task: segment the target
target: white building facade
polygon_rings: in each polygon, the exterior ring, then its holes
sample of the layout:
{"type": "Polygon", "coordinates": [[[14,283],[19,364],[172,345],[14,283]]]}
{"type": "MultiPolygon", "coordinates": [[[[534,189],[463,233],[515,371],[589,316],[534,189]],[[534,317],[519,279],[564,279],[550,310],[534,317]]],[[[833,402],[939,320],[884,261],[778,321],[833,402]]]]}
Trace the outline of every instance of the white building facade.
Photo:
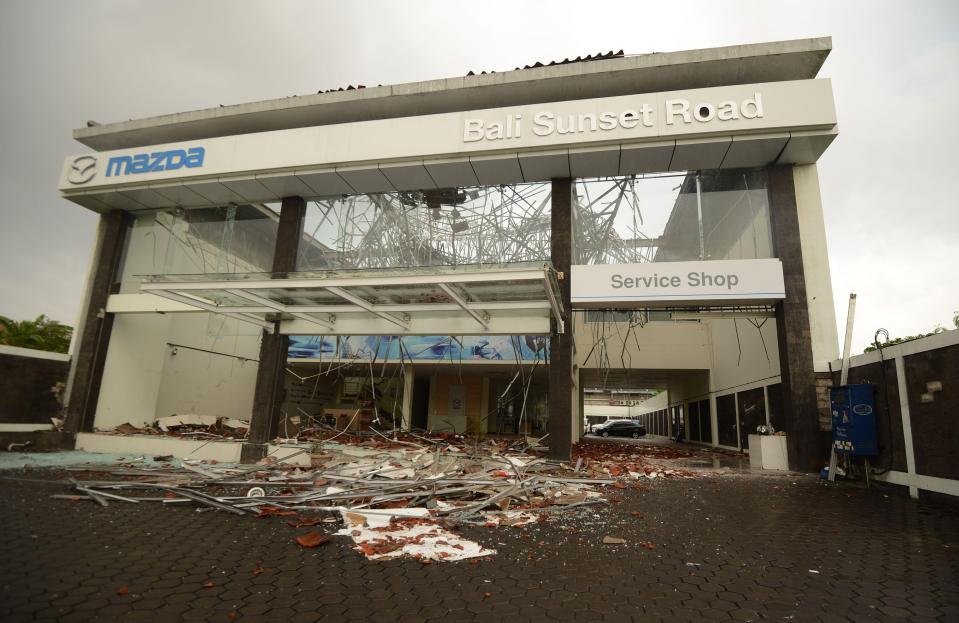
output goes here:
{"type": "Polygon", "coordinates": [[[437,81],[333,92],[82,128],[74,137],[93,151],[66,157],[59,186],[65,198],[102,215],[69,387],[68,427],[79,433],[188,413],[240,418],[252,423],[243,458],[257,459],[272,438],[293,436],[322,418],[333,425],[546,435],[554,458],[564,459],[582,432],[584,390],[665,391],[656,430],[704,444],[740,449],[759,423],[787,431],[792,466],[809,469],[822,451],[815,376],[839,355],[816,161],[838,134],[831,83],[816,76],[832,45],[828,38],[638,56],[622,56],[437,81]],[[355,404],[372,404],[372,422],[337,420],[355,404]]]}

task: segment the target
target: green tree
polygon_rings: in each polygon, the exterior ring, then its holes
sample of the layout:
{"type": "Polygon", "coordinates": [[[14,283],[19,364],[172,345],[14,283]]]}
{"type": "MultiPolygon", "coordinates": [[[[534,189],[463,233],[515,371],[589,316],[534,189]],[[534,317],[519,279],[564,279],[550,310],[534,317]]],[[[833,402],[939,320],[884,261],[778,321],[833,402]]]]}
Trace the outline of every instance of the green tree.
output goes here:
{"type": "Polygon", "coordinates": [[[953,321],[954,325],[958,330],[959,328],[959,310],[955,310],[957,311],[954,311],[953,321]]]}
{"type": "Polygon", "coordinates": [[[64,353],[68,352],[73,328],[50,319],[44,315],[40,315],[34,320],[28,320],[16,321],[0,315],[0,344],[33,349],[64,353]]]}

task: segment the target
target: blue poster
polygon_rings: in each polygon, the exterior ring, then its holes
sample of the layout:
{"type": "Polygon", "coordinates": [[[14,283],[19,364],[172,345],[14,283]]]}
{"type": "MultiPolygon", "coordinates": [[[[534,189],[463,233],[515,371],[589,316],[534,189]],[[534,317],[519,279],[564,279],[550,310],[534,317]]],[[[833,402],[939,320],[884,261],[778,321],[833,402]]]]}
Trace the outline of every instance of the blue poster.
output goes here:
{"type": "Polygon", "coordinates": [[[324,359],[357,359],[383,361],[445,361],[456,362],[471,360],[501,360],[505,362],[545,360],[548,356],[549,341],[547,336],[337,336],[298,336],[290,335],[289,358],[317,360],[324,359]]]}

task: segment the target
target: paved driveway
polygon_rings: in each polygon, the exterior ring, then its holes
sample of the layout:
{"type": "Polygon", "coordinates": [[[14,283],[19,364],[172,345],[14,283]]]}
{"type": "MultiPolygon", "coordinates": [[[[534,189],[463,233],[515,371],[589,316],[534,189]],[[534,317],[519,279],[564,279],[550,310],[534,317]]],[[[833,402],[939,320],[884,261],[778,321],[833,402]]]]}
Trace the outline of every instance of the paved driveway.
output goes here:
{"type": "Polygon", "coordinates": [[[762,621],[959,621],[959,512],[957,504],[930,501],[917,503],[895,490],[847,485],[829,486],[808,475],[767,476],[732,470],[702,478],[647,481],[643,488],[617,491],[608,509],[586,509],[524,528],[464,528],[462,534],[500,552],[486,560],[426,564],[413,561],[369,562],[353,550],[344,536],[315,549],[300,549],[294,540],[299,532],[277,517],[260,519],[153,504],[114,504],[104,509],[90,502],[50,499],[49,494],[70,492],[50,469],[0,472],[0,620],[5,621],[326,621],[762,621]],[[625,539],[625,545],[602,545],[604,535],[625,539]]]}

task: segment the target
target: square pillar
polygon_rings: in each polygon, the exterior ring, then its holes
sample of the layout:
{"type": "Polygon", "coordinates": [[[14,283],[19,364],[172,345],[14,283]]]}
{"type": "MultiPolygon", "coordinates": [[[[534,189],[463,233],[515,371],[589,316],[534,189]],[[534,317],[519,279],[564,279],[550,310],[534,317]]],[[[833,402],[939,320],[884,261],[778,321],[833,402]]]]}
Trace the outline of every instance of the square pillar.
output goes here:
{"type": "Polygon", "coordinates": [[[823,460],[819,443],[818,416],[812,344],[801,239],[793,169],[791,165],[770,167],[768,178],[768,192],[770,207],[770,221],[775,254],[781,260],[784,275],[785,299],[775,306],[782,383],[784,420],[790,469],[800,471],[815,471],[823,460]]]}
{"type": "Polygon", "coordinates": [[[571,457],[573,418],[573,324],[570,310],[571,306],[570,272],[572,256],[572,178],[562,178],[552,180],[551,207],[551,261],[558,274],[559,293],[566,332],[560,333],[555,318],[551,319],[550,359],[549,364],[549,447],[551,460],[569,461],[571,457]]]}
{"type": "Polygon", "coordinates": [[[93,259],[87,285],[86,306],[76,331],[75,345],[67,387],[67,403],[65,429],[71,433],[92,431],[112,328],[114,315],[106,312],[109,295],[115,293],[130,215],[118,210],[101,214],[99,222],[93,259]]]}
{"type": "MultiPolygon", "coordinates": [[[[281,408],[285,394],[285,374],[289,343],[288,337],[280,334],[280,321],[276,314],[272,319],[274,323],[274,331],[270,333],[264,330],[262,334],[249,435],[249,448],[244,448],[242,460],[253,461],[265,455],[265,444],[275,437],[281,408]]],[[[274,278],[282,278],[282,274],[295,271],[298,247],[306,211],[306,201],[300,197],[285,197],[282,201],[272,267],[274,278]]]]}

